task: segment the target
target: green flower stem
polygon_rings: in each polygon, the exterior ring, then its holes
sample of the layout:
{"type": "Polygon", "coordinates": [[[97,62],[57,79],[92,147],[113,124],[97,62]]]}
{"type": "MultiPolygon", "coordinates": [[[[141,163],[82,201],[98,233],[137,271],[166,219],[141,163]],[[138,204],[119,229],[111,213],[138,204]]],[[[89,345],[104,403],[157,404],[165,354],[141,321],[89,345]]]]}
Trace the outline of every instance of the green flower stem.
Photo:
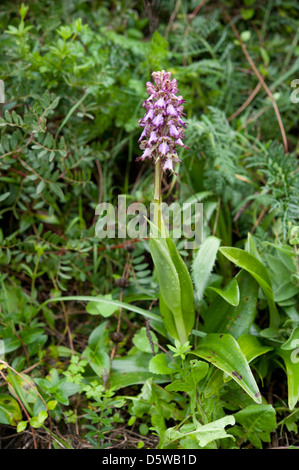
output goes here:
{"type": "Polygon", "coordinates": [[[160,231],[161,227],[161,205],[162,199],[161,194],[162,170],[159,160],[159,158],[157,158],[155,162],[155,169],[154,190],[154,205],[155,203],[154,212],[154,223],[159,229],[160,231]]]}
{"type": "Polygon", "coordinates": [[[188,341],[188,337],[186,333],[186,330],[182,315],[178,316],[174,316],[174,319],[177,331],[181,345],[183,345],[188,341]]]}

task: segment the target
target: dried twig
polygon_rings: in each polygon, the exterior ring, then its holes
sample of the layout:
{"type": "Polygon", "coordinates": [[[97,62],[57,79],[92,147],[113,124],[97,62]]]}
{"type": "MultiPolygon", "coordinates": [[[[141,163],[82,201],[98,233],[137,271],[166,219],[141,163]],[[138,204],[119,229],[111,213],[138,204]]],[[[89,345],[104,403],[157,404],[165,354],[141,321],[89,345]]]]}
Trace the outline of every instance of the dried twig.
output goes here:
{"type": "Polygon", "coordinates": [[[255,65],[244,43],[241,38],[239,33],[235,25],[226,10],[224,10],[224,14],[229,22],[234,33],[239,42],[242,49],[246,58],[255,74],[259,80],[261,84],[265,90],[271,101],[275,112],[280,129],[283,141],[285,152],[286,154],[288,151],[288,147],[286,135],[280,114],[275,100],[272,93],[266,84],[261,74],[255,65]]]}
{"type": "MultiPolygon", "coordinates": [[[[101,203],[103,195],[103,175],[101,166],[99,161],[97,160],[96,159],[96,164],[99,176],[99,192],[98,205],[101,203]]],[[[97,214],[95,213],[93,220],[92,225],[94,225],[97,219],[97,214]]]]}
{"type": "Polygon", "coordinates": [[[253,234],[255,230],[260,223],[263,218],[267,212],[268,210],[268,208],[267,207],[263,207],[263,208],[258,218],[254,224],[251,230],[251,234],[253,234]]]}
{"type": "Polygon", "coordinates": [[[177,0],[174,10],[170,17],[170,19],[165,32],[165,39],[169,38],[168,37],[169,32],[172,26],[176,16],[179,10],[181,2],[181,0],[177,0]]]}
{"type": "Polygon", "coordinates": [[[262,85],[261,82],[258,82],[258,83],[250,95],[239,109],[232,114],[228,119],[229,122],[233,120],[235,118],[242,112],[246,109],[246,108],[253,100],[259,91],[262,85]]]}

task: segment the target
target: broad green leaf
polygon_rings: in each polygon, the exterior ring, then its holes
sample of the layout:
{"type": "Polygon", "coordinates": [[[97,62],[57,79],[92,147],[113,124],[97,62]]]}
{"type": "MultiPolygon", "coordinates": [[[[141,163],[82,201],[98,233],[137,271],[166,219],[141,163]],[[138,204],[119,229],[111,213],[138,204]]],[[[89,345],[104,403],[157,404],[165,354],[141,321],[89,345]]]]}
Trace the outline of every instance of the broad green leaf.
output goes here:
{"type": "Polygon", "coordinates": [[[273,293],[269,276],[267,271],[263,264],[254,256],[251,254],[238,248],[232,247],[223,247],[219,249],[221,253],[238,266],[246,270],[254,277],[261,287],[268,302],[270,313],[270,326],[274,327],[278,326],[280,322],[280,318],[275,305],[273,293]]]}
{"type": "Polygon", "coordinates": [[[216,237],[210,235],[203,243],[200,247],[193,262],[192,267],[192,276],[195,288],[197,294],[198,300],[202,299],[203,295],[215,263],[216,257],[221,241],[216,237]]]}
{"type": "Polygon", "coordinates": [[[195,321],[194,304],[194,294],[192,281],[189,272],[185,263],[179,253],[173,241],[170,237],[166,237],[166,241],[172,261],[174,265],[178,275],[180,284],[181,300],[181,307],[182,313],[187,335],[189,335],[193,327],[195,321]]]}
{"type": "MultiPolygon", "coordinates": [[[[109,317],[118,310],[118,307],[112,304],[104,303],[100,303],[92,301],[86,305],[86,311],[91,314],[94,315],[101,315],[104,317],[109,317]]],[[[103,297],[109,300],[113,300],[111,294],[109,294],[105,296],[98,296],[98,298],[102,298],[103,297]]]]}
{"type": "Polygon", "coordinates": [[[265,256],[265,261],[266,261],[272,275],[272,278],[274,282],[276,280],[278,284],[281,279],[288,280],[293,271],[290,271],[289,269],[282,260],[281,260],[276,256],[269,254],[265,256]]]}
{"type": "Polygon", "coordinates": [[[17,433],[20,433],[26,429],[28,422],[29,421],[19,421],[17,427],[17,433]]]}
{"type": "MultiPolygon", "coordinates": [[[[133,339],[133,343],[136,347],[139,350],[147,353],[151,353],[152,351],[152,347],[149,341],[149,339],[147,335],[147,332],[145,327],[143,327],[134,335],[133,339]]],[[[158,343],[158,340],[154,332],[150,331],[149,333],[152,339],[152,344],[157,343],[158,343]]],[[[158,346],[154,344],[154,349],[156,353],[158,350],[158,346]]]]}
{"type": "Polygon", "coordinates": [[[297,436],[298,432],[299,414],[299,408],[297,408],[296,411],[294,411],[283,419],[280,423],[281,425],[281,429],[283,429],[284,424],[289,432],[294,432],[297,436]]]}
{"type": "Polygon", "coordinates": [[[169,374],[173,374],[175,371],[168,366],[166,354],[162,353],[158,353],[160,354],[157,354],[153,357],[152,358],[149,363],[149,371],[153,373],[162,375],[169,374]]]}
{"type": "Polygon", "coordinates": [[[105,297],[81,296],[66,296],[62,297],[51,298],[46,301],[39,307],[38,311],[42,309],[48,302],[65,301],[90,302],[102,304],[106,304],[134,312],[153,320],[160,322],[162,322],[161,316],[156,315],[151,312],[139,307],[127,303],[112,299],[112,300],[105,297]]]}
{"type": "Polygon", "coordinates": [[[179,277],[164,240],[154,238],[150,238],[149,245],[154,264],[157,271],[157,275],[159,280],[159,285],[162,297],[170,309],[173,313],[174,317],[178,317],[181,316],[181,293],[179,277]]]}
{"type": "Polygon", "coordinates": [[[88,341],[88,347],[83,351],[83,355],[89,362],[89,364],[96,373],[97,375],[101,376],[105,375],[109,372],[110,366],[110,361],[109,356],[107,352],[107,344],[106,340],[107,334],[106,325],[107,327],[107,321],[103,322],[94,329],[90,335],[88,341]]]}
{"type": "Polygon", "coordinates": [[[259,331],[259,336],[263,338],[266,338],[272,341],[278,342],[279,343],[283,343],[283,341],[281,339],[281,334],[278,328],[275,328],[269,327],[259,331]]]}
{"type": "Polygon", "coordinates": [[[289,280],[279,285],[281,286],[279,286],[274,292],[274,298],[275,302],[280,303],[285,301],[286,300],[290,299],[295,296],[299,293],[299,287],[293,284],[292,284],[290,280],[289,280]]]}
{"type": "MultiPolygon", "coordinates": [[[[250,334],[245,334],[236,339],[239,345],[248,362],[249,363],[259,356],[273,349],[272,347],[268,346],[263,346],[258,339],[258,338],[250,334]]],[[[224,379],[224,373],[221,369],[216,369],[210,378],[205,390],[205,396],[208,397],[214,395],[223,385],[228,379],[224,379]]],[[[228,378],[231,380],[231,377],[228,378]]]]}
{"type": "MultiPolygon", "coordinates": [[[[291,247],[287,245],[281,245],[282,249],[277,249],[277,255],[279,258],[284,264],[290,272],[295,272],[297,271],[296,260],[296,255],[295,250],[291,247]]],[[[278,248],[277,245],[276,248],[278,248]]]]}
{"type": "Polygon", "coordinates": [[[259,286],[253,277],[243,269],[236,275],[236,280],[239,286],[239,291],[240,299],[237,306],[230,305],[220,296],[215,298],[205,313],[204,320],[204,330],[207,332],[229,332],[233,337],[237,338],[243,334],[248,332],[254,320],[256,313],[256,308],[259,286]]]}
{"type": "Polygon", "coordinates": [[[204,395],[204,396],[208,398],[217,393],[220,388],[224,385],[224,372],[220,369],[215,369],[212,373],[207,384],[205,388],[204,395]]]}
{"type": "Polygon", "coordinates": [[[173,262],[165,239],[151,237],[149,241],[149,246],[158,277],[160,292],[164,302],[171,311],[173,315],[178,338],[183,345],[186,342],[189,334],[186,329],[182,312],[181,293],[181,289],[179,275],[173,262]]]}
{"type": "Polygon", "coordinates": [[[227,285],[224,289],[213,287],[209,287],[206,289],[207,291],[211,290],[215,292],[221,296],[225,301],[234,306],[238,306],[240,299],[240,295],[239,288],[237,280],[234,277],[227,285]]]}
{"type": "Polygon", "coordinates": [[[18,396],[28,412],[31,413],[32,410],[31,405],[35,402],[38,397],[37,390],[36,392],[36,387],[32,379],[29,375],[23,373],[22,376],[14,374],[11,370],[7,376],[7,380],[13,387],[15,392],[18,396]]]}
{"type": "Polygon", "coordinates": [[[109,372],[110,366],[110,359],[108,353],[99,345],[94,349],[88,346],[82,353],[82,357],[88,359],[89,364],[91,367],[99,377],[105,376],[109,372]]]}
{"type": "Polygon", "coordinates": [[[162,295],[160,292],[159,301],[159,305],[161,316],[163,320],[164,325],[167,332],[170,335],[175,339],[179,338],[177,330],[172,312],[165,301],[164,300],[162,295]]]}
{"type": "Polygon", "coordinates": [[[37,428],[41,427],[46,419],[47,419],[48,415],[47,411],[40,411],[38,415],[39,416],[35,416],[30,419],[30,424],[33,428],[37,428]]]}
{"type": "Polygon", "coordinates": [[[55,400],[50,400],[47,404],[48,409],[51,411],[55,409],[57,405],[57,401],[55,400]]]}
{"type": "Polygon", "coordinates": [[[296,256],[295,252],[294,251],[291,246],[287,245],[277,245],[273,243],[269,242],[265,242],[262,244],[266,245],[271,246],[276,249],[279,253],[282,253],[282,258],[280,259],[284,259],[287,264],[291,263],[290,264],[290,268],[292,265],[292,269],[294,269],[294,260],[296,256]],[[293,259],[293,262],[291,262],[291,259],[293,259]],[[286,255],[286,259],[285,257],[284,255],[286,255]],[[290,261],[286,261],[287,259],[290,261]]]}
{"type": "Polygon", "coordinates": [[[274,348],[270,346],[265,346],[261,344],[257,337],[250,334],[244,334],[237,339],[237,341],[242,351],[246,358],[249,363],[257,357],[270,351],[274,348]]]}
{"type": "Polygon", "coordinates": [[[292,351],[280,348],[279,348],[277,352],[283,359],[286,367],[288,387],[288,405],[291,411],[296,405],[296,404],[299,399],[299,346],[297,342],[297,347],[292,351]]]}
{"type": "MultiPolygon", "coordinates": [[[[115,358],[112,363],[111,371],[109,377],[109,385],[118,389],[137,384],[144,384],[146,380],[152,377],[152,372],[149,372],[149,361],[153,358],[152,354],[139,352],[134,355],[120,358],[115,358]]],[[[169,382],[169,376],[155,377],[155,383],[162,383],[169,382]]]]}
{"type": "Polygon", "coordinates": [[[107,329],[107,325],[108,321],[104,321],[93,330],[90,334],[88,340],[88,344],[91,349],[96,349],[101,346],[105,344],[105,339],[107,338],[108,334],[107,329]]]}
{"type": "Polygon", "coordinates": [[[60,378],[58,371],[54,368],[52,368],[46,378],[38,378],[34,379],[39,388],[44,392],[50,394],[51,398],[65,405],[69,405],[68,397],[76,393],[81,389],[81,385],[79,384],[67,382],[66,377],[60,378]]]}
{"type": "Polygon", "coordinates": [[[37,416],[40,411],[46,411],[47,409],[47,407],[44,402],[39,396],[34,404],[32,414],[35,416],[37,416]]]}
{"type": "Polygon", "coordinates": [[[192,438],[196,440],[200,447],[204,447],[211,442],[215,440],[229,437],[233,437],[225,431],[225,427],[229,425],[235,425],[235,420],[233,416],[227,416],[220,419],[202,426],[200,426],[195,429],[193,424],[190,424],[182,426],[179,431],[175,428],[168,428],[165,434],[164,440],[164,444],[168,445],[173,442],[184,439],[188,438],[192,438]]]}
{"type": "Polygon", "coordinates": [[[255,14],[255,10],[253,9],[243,9],[243,8],[240,10],[242,17],[245,21],[251,19],[254,15],[255,14]]]}
{"type": "Polygon", "coordinates": [[[208,364],[205,362],[195,360],[197,361],[190,361],[190,365],[191,369],[187,376],[182,380],[175,380],[164,388],[169,391],[174,391],[179,392],[177,391],[189,392],[193,391],[196,387],[197,383],[201,380],[207,375],[209,368],[208,364]]]}
{"type": "Polygon", "coordinates": [[[153,357],[151,353],[143,353],[138,351],[138,352],[128,356],[120,358],[114,358],[112,365],[112,372],[124,373],[127,372],[147,372],[150,359],[153,357]]]}
{"type": "Polygon", "coordinates": [[[273,405],[264,404],[260,405],[251,405],[240,411],[234,414],[235,421],[245,429],[241,432],[234,433],[235,428],[231,429],[232,434],[237,435],[242,441],[249,440],[256,448],[262,449],[262,445],[261,441],[266,442],[270,442],[271,438],[270,433],[274,431],[277,426],[275,409],[271,406],[273,405]]]}
{"type": "Polygon", "coordinates": [[[254,256],[260,261],[262,261],[257,249],[253,236],[249,233],[248,232],[247,243],[247,251],[254,256]]]}
{"type": "Polygon", "coordinates": [[[0,422],[1,424],[12,425],[12,426],[16,425],[18,421],[22,420],[22,413],[19,404],[16,399],[6,394],[0,394],[0,422]]]}
{"type": "Polygon", "coordinates": [[[289,338],[281,347],[282,349],[287,350],[294,350],[294,349],[299,347],[299,326],[295,328],[294,328],[289,338]]]}
{"type": "MultiPolygon", "coordinates": [[[[102,297],[102,298],[90,296],[63,296],[61,297],[51,298],[41,304],[37,310],[37,312],[43,309],[48,303],[52,303],[58,301],[66,301],[89,302],[94,302],[113,305],[135,313],[139,314],[144,317],[148,318],[162,325],[163,320],[160,316],[155,314],[148,310],[123,302],[116,300],[110,300],[106,298],[102,297]]],[[[192,330],[192,334],[201,337],[205,336],[204,332],[196,330],[192,330]]]]}
{"type": "Polygon", "coordinates": [[[0,80],[0,102],[1,104],[5,103],[5,85],[3,80],[0,80]]]}
{"type": "Polygon", "coordinates": [[[209,333],[207,336],[200,340],[197,349],[191,352],[191,353],[204,359],[213,364],[218,368],[222,370],[237,382],[248,394],[255,402],[259,404],[262,402],[261,395],[245,356],[237,342],[230,334],[220,334],[209,333]]]}

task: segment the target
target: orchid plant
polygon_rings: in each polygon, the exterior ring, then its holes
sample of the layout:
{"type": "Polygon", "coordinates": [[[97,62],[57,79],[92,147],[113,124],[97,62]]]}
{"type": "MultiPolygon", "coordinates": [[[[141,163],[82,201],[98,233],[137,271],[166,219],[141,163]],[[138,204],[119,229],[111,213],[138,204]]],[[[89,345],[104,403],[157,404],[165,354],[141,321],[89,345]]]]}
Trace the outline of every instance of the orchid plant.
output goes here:
{"type": "Polygon", "coordinates": [[[192,282],[188,271],[173,242],[166,231],[163,221],[161,206],[161,183],[163,172],[169,171],[173,173],[174,164],[181,161],[177,153],[177,146],[189,149],[183,142],[185,134],[186,123],[182,120],[184,98],[178,94],[177,80],[171,78],[171,73],[164,70],[152,73],[155,84],[147,82],[147,92],[150,96],[144,101],[143,106],[146,110],[145,116],[139,120],[140,126],[144,128],[139,140],[143,155],[136,160],[152,159],[155,167],[154,194],[154,224],[161,236],[155,237],[152,230],[149,243],[153,261],[158,273],[160,289],[160,307],[164,322],[166,327],[173,337],[184,344],[187,340],[194,323],[193,290],[192,282]]]}
{"type": "MultiPolygon", "coordinates": [[[[189,271],[176,246],[166,229],[163,220],[161,205],[161,183],[163,172],[169,171],[174,173],[174,164],[181,161],[177,153],[177,147],[189,148],[183,143],[185,133],[186,123],[182,119],[184,115],[183,108],[184,98],[178,94],[177,80],[171,78],[171,73],[164,70],[152,73],[154,83],[148,81],[146,85],[149,96],[143,104],[147,114],[139,121],[140,126],[144,128],[139,139],[140,147],[144,152],[137,160],[151,160],[155,168],[154,191],[154,219],[151,223],[151,230],[149,242],[149,247],[157,275],[159,286],[159,308],[166,331],[174,340],[177,350],[189,351],[186,354],[193,354],[212,363],[240,385],[257,403],[261,403],[260,393],[245,356],[234,337],[229,334],[219,334],[202,332],[193,329],[195,321],[194,294],[193,284],[189,271]],[[192,351],[189,339],[191,334],[201,337],[198,348],[192,351]]],[[[196,255],[193,269],[198,264],[203,265],[202,278],[195,282],[204,283],[205,270],[210,274],[214,261],[209,266],[204,266],[204,252],[209,250],[214,253],[215,260],[220,241],[215,237],[209,237],[196,255]]],[[[232,289],[238,289],[237,282],[233,282],[232,289]]]]}

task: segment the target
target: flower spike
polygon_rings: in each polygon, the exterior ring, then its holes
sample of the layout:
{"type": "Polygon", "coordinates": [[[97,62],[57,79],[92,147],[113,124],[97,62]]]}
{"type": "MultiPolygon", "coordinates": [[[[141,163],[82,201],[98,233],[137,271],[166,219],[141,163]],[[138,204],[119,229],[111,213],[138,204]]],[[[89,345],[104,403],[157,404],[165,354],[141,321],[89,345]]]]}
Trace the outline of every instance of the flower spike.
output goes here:
{"type": "Polygon", "coordinates": [[[147,92],[149,97],[142,105],[146,111],[145,117],[139,120],[140,127],[144,127],[143,131],[138,141],[143,152],[142,156],[136,159],[141,160],[149,158],[159,162],[163,171],[169,170],[173,173],[173,163],[180,161],[176,153],[176,147],[180,146],[187,149],[190,148],[183,144],[186,124],[181,118],[184,116],[183,109],[184,98],[178,94],[177,79],[171,79],[171,73],[163,70],[151,73],[155,82],[146,82],[147,92]]]}

